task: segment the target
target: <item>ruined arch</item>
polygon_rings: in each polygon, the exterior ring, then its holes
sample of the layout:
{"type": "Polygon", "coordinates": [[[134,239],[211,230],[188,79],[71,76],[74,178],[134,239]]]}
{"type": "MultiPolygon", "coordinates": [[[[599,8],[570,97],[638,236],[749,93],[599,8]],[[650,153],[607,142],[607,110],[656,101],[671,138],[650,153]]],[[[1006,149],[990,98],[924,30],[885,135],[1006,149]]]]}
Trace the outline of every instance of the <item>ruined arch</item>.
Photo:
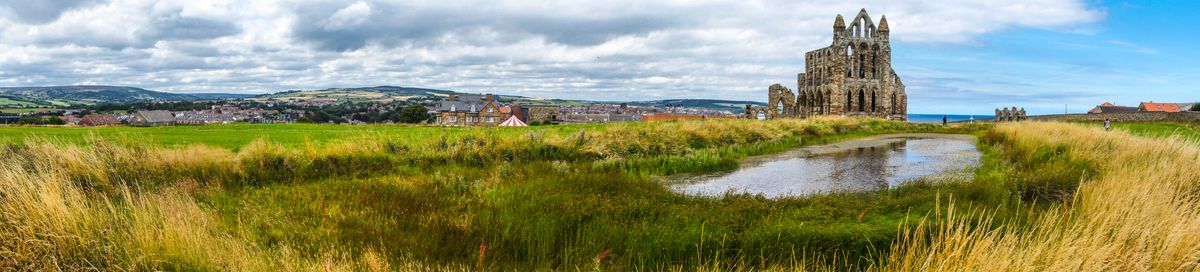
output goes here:
{"type": "Polygon", "coordinates": [[[878,112],[878,109],[876,100],[877,96],[876,95],[877,91],[873,91],[871,92],[870,103],[870,111],[873,112],[878,112]]]}
{"type": "Polygon", "coordinates": [[[849,112],[853,111],[853,94],[852,90],[848,89],[846,91],[846,95],[845,112],[849,112]]]}
{"type": "Polygon", "coordinates": [[[891,111],[890,109],[891,114],[893,114],[897,113],[896,104],[897,102],[895,93],[892,93],[891,98],[891,107],[890,105],[891,111]]]}
{"type": "Polygon", "coordinates": [[[795,94],[789,89],[779,84],[773,84],[768,89],[769,95],[768,105],[767,107],[769,118],[773,118],[794,117],[796,98],[795,94]]]}
{"type": "Polygon", "coordinates": [[[825,101],[825,95],[820,91],[816,92],[817,97],[816,101],[817,107],[817,112],[821,114],[823,114],[827,113],[826,110],[827,105],[825,101]]]}
{"type": "Polygon", "coordinates": [[[860,88],[858,95],[858,111],[860,112],[864,112],[865,110],[866,103],[865,102],[865,91],[861,89],[860,88]]]}
{"type": "Polygon", "coordinates": [[[878,44],[873,44],[871,51],[871,78],[879,78],[880,71],[879,70],[880,65],[879,63],[880,49],[878,44]]]}

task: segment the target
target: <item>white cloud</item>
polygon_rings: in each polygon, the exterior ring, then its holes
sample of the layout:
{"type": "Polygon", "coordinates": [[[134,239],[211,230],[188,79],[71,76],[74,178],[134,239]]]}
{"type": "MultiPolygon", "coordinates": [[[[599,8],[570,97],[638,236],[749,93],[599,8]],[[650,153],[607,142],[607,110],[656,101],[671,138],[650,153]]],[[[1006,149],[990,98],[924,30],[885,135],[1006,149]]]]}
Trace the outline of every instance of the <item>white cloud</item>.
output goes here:
{"type": "Polygon", "coordinates": [[[321,23],[326,31],[335,31],[344,30],[362,25],[367,20],[371,13],[371,6],[364,2],[357,2],[339,10],[321,23]]]}
{"type": "Polygon", "coordinates": [[[0,0],[0,51],[10,52],[0,56],[0,85],[39,85],[93,83],[132,85],[167,91],[265,92],[289,89],[390,84],[568,98],[631,99],[691,97],[757,99],[769,83],[790,81],[803,65],[803,52],[828,45],[836,13],[851,19],[859,9],[866,6],[875,20],[887,13],[893,37],[901,41],[938,44],[972,43],[979,35],[1016,28],[1035,28],[1066,31],[1103,19],[1105,13],[1079,0],[940,1],[870,1],[854,4],[831,0],[794,1],[778,0],[639,1],[635,0],[521,1],[416,0],[407,1],[265,0],[256,1],[114,0],[39,9],[39,19],[31,20],[15,15],[13,2],[0,0]]]}

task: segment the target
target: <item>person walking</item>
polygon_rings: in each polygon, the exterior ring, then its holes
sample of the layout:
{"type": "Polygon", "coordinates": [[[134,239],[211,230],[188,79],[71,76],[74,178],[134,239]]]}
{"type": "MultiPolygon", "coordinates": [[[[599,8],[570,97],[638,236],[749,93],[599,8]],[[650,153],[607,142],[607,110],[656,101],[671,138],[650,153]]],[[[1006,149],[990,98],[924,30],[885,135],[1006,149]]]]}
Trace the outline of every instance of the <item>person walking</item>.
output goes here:
{"type": "Polygon", "coordinates": [[[1104,122],[1104,128],[1107,132],[1108,131],[1111,129],[1111,124],[1110,119],[1105,118],[1107,119],[1104,122]]]}
{"type": "Polygon", "coordinates": [[[944,126],[947,125],[948,121],[948,117],[949,116],[945,115],[943,117],[943,124],[944,126]]]}

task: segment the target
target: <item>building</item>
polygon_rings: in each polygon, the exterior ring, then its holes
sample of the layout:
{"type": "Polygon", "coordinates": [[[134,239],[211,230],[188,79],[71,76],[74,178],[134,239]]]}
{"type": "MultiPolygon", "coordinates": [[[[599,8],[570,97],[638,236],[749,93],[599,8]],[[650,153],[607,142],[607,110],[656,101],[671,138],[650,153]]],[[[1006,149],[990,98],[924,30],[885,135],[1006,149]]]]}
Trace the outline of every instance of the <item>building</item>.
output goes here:
{"type": "Polygon", "coordinates": [[[1109,102],[1106,102],[1088,111],[1089,114],[1112,113],[1122,113],[1137,112],[1139,109],[1136,107],[1118,106],[1113,104],[1109,102]]]}
{"type": "Polygon", "coordinates": [[[77,125],[84,126],[102,126],[115,125],[120,123],[119,119],[116,116],[108,114],[89,114],[80,119],[77,125]]]}
{"type": "Polygon", "coordinates": [[[736,119],[736,116],[713,116],[691,115],[643,115],[640,119],[644,122],[671,121],[682,120],[705,119],[736,119]]]}
{"type": "Polygon", "coordinates": [[[1156,103],[1152,102],[1142,102],[1139,106],[1137,110],[1140,112],[1180,112],[1181,110],[1178,103],[1156,103]]]}
{"type": "Polygon", "coordinates": [[[579,114],[565,114],[561,116],[560,122],[566,124],[598,123],[625,122],[637,122],[642,119],[642,115],[627,114],[591,113],[583,113],[579,114]]]}
{"type": "Polygon", "coordinates": [[[501,113],[500,106],[492,94],[482,95],[472,95],[466,94],[462,95],[452,94],[446,100],[440,101],[437,110],[437,117],[436,124],[451,126],[493,126],[498,125],[506,120],[511,114],[501,113]]]}
{"type": "Polygon", "coordinates": [[[768,89],[768,107],[747,107],[745,118],[801,118],[820,115],[835,115],[885,117],[902,120],[907,117],[907,98],[904,84],[892,67],[889,31],[886,16],[882,17],[877,26],[872,20],[864,8],[847,26],[841,14],[836,17],[833,28],[833,42],[830,46],[805,53],[805,72],[797,75],[797,88],[795,92],[780,84],[771,85],[768,89]]]}
{"type": "Polygon", "coordinates": [[[185,112],[175,118],[175,124],[180,125],[196,125],[219,124],[228,124],[237,122],[242,120],[243,118],[235,114],[225,114],[206,112],[185,112]]]}
{"type": "Polygon", "coordinates": [[[167,126],[174,125],[176,121],[175,116],[170,111],[158,110],[154,110],[152,111],[139,111],[130,117],[129,124],[137,126],[167,126]]]}

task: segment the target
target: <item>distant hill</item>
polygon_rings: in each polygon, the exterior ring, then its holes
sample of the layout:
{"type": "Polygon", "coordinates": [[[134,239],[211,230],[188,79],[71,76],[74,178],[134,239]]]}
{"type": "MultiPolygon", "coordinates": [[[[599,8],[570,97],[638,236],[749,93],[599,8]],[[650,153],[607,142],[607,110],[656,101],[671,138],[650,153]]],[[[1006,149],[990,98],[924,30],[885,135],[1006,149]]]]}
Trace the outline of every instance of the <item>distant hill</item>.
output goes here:
{"type": "Polygon", "coordinates": [[[251,97],[247,100],[264,101],[287,101],[292,102],[299,101],[322,100],[330,101],[371,102],[413,101],[430,100],[437,100],[455,93],[453,91],[419,88],[387,86],[378,86],[376,87],[341,88],[334,88],[318,90],[293,90],[269,94],[264,94],[251,97]]]}
{"type": "MultiPolygon", "coordinates": [[[[334,88],[318,90],[296,90],[256,96],[248,99],[260,101],[307,101],[312,100],[366,102],[390,102],[397,101],[420,102],[430,102],[443,99],[451,94],[466,94],[457,92],[445,90],[405,87],[383,86],[374,87],[342,88],[334,88]]],[[[567,106],[590,105],[609,105],[626,104],[631,106],[648,107],[662,107],[682,105],[686,107],[736,112],[741,112],[747,104],[762,106],[767,104],[761,102],[702,99],[681,99],[625,102],[617,101],[597,101],[581,100],[549,99],[510,95],[496,94],[497,99],[502,102],[530,105],[550,105],[567,106]]]]}
{"type": "MultiPolygon", "coordinates": [[[[102,103],[147,101],[152,100],[177,101],[242,99],[265,102],[272,101],[382,102],[394,102],[398,101],[422,103],[430,103],[443,99],[451,94],[465,94],[453,91],[423,88],[388,86],[345,88],[335,88],[316,90],[293,90],[260,95],[215,93],[173,93],[153,91],[134,87],[112,86],[52,86],[48,87],[0,87],[0,108],[63,107],[74,105],[89,105],[102,103]]],[[[502,102],[538,105],[574,106],[583,105],[609,105],[624,104],[641,107],[664,107],[681,105],[685,107],[737,112],[741,112],[746,104],[766,105],[760,102],[701,99],[682,99],[624,102],[552,99],[496,94],[497,99],[502,102]]]]}
{"type": "Polygon", "coordinates": [[[6,87],[0,88],[0,106],[23,106],[28,107],[35,106],[56,107],[82,104],[87,105],[109,102],[131,102],[153,100],[186,101],[195,100],[217,100],[243,98],[253,95],[209,93],[193,94],[158,92],[134,87],[112,86],[50,86],[48,87],[6,87]]]}
{"type": "Polygon", "coordinates": [[[708,109],[729,111],[739,113],[744,111],[745,105],[766,106],[766,103],[761,102],[747,101],[716,100],[710,99],[673,99],[671,100],[658,100],[652,101],[630,102],[628,104],[633,106],[652,107],[681,106],[691,108],[704,108],[708,109]]]}

